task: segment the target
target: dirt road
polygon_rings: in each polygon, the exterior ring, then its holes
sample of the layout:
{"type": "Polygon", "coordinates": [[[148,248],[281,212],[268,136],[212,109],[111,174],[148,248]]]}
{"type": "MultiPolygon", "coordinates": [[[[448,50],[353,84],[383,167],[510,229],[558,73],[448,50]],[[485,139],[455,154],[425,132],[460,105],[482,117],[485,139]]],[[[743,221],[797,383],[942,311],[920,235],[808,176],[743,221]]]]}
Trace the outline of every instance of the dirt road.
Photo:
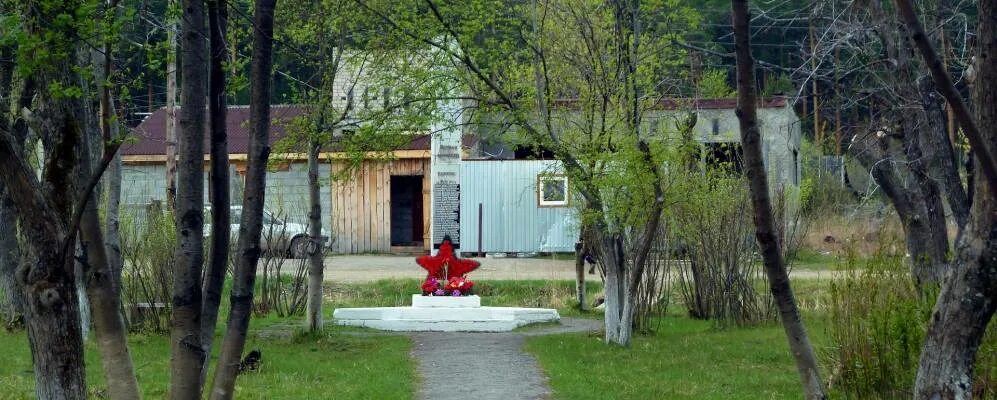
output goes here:
{"type": "MultiPolygon", "coordinates": [[[[425,271],[414,262],[415,258],[410,256],[372,255],[338,255],[326,259],[325,280],[346,283],[355,283],[375,281],[381,279],[407,278],[421,279],[426,276],[425,271]]],[[[548,258],[476,258],[482,265],[472,274],[475,280],[575,280],[574,261],[548,258]]],[[[792,278],[815,279],[835,278],[841,272],[833,271],[819,271],[796,269],[791,274],[792,278]]],[[[599,279],[597,275],[588,275],[587,279],[599,279]]]]}

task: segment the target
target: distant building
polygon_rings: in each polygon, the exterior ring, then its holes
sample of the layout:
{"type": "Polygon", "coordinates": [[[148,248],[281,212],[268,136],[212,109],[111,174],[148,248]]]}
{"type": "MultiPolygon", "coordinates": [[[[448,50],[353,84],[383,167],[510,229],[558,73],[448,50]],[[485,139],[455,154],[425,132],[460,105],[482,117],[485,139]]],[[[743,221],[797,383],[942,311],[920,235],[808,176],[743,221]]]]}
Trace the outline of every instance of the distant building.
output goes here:
{"type": "MultiPolygon", "coordinates": [[[[551,252],[572,251],[578,228],[568,194],[572,184],[562,173],[560,161],[529,155],[498,145],[476,140],[474,136],[465,135],[462,148],[460,216],[462,250],[492,252],[551,252]]],[[[344,156],[331,147],[322,153],[320,175],[322,183],[323,227],[333,234],[332,251],[339,253],[408,253],[429,251],[430,199],[430,136],[414,133],[409,143],[394,151],[392,161],[365,161],[349,181],[334,182],[331,177],[343,164],[336,159],[344,156]]],[[[668,126],[680,113],[693,111],[697,114],[696,140],[702,144],[703,162],[737,161],[739,157],[739,130],[732,99],[709,100],[665,101],[644,115],[650,132],[670,130],[668,126]]],[[[165,199],[165,110],[159,109],[132,130],[138,140],[121,148],[124,164],[122,204],[137,206],[165,199]]],[[[785,98],[773,98],[760,101],[758,112],[766,167],[772,188],[797,187],[800,177],[800,122],[785,98]]],[[[295,222],[307,223],[307,170],[303,154],[279,155],[281,162],[273,163],[267,178],[266,208],[295,222]]],[[[248,139],[248,106],[231,106],[227,115],[228,142],[233,178],[245,173],[248,139]]],[[[284,137],[290,120],[306,114],[305,107],[277,105],[271,108],[272,127],[271,144],[284,137]]],[[[234,179],[230,188],[234,202],[242,198],[242,179],[234,179]]],[[[209,157],[206,142],[205,169],[209,157]]]]}

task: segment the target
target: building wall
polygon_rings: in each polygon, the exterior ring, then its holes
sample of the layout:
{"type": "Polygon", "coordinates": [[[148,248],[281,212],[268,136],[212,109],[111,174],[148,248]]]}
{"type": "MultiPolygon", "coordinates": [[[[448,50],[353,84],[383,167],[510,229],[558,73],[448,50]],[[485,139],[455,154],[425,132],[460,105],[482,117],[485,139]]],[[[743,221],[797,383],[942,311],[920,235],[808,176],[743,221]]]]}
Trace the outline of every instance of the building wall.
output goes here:
{"type": "Polygon", "coordinates": [[[485,252],[561,252],[574,251],[574,244],[578,238],[578,225],[573,208],[567,207],[538,207],[537,176],[543,174],[555,174],[562,171],[561,161],[539,160],[465,160],[461,166],[461,197],[460,204],[461,252],[478,252],[478,205],[482,204],[481,239],[481,250],[485,252]]]}
{"type": "MultiPolygon", "coordinates": [[[[290,222],[307,224],[308,200],[307,173],[307,164],[303,162],[295,162],[281,168],[268,172],[265,206],[271,213],[285,217],[290,222]]],[[[165,202],[165,165],[149,163],[134,164],[125,163],[122,174],[122,196],[121,201],[124,209],[141,210],[152,201],[165,202]]],[[[323,206],[323,228],[331,232],[331,189],[330,169],[327,163],[320,167],[320,182],[324,182],[320,193],[323,206]]],[[[231,170],[232,184],[230,185],[232,205],[241,204],[243,195],[243,179],[236,171],[241,164],[234,162],[231,170]]],[[[209,204],[207,170],[205,176],[205,204],[209,204]]]]}
{"type": "MultiPolygon", "coordinates": [[[[759,128],[762,136],[763,155],[771,187],[774,191],[780,187],[796,187],[799,183],[801,163],[799,155],[801,135],[800,121],[791,107],[788,105],[784,107],[770,107],[758,109],[759,128]]],[[[740,143],[739,123],[733,109],[696,109],[697,118],[694,130],[697,141],[701,143],[740,143]]],[[[674,117],[685,111],[653,111],[649,118],[657,126],[651,129],[665,133],[674,131],[674,117]]]]}
{"type": "MultiPolygon", "coordinates": [[[[430,185],[429,181],[430,161],[427,157],[413,159],[397,159],[389,162],[377,161],[366,161],[350,175],[349,179],[333,182],[332,213],[333,251],[337,253],[383,253],[392,251],[391,240],[391,176],[423,176],[423,235],[424,251],[430,249],[429,234],[430,185]]],[[[333,163],[333,171],[342,171],[343,165],[339,163],[333,163]]]]}

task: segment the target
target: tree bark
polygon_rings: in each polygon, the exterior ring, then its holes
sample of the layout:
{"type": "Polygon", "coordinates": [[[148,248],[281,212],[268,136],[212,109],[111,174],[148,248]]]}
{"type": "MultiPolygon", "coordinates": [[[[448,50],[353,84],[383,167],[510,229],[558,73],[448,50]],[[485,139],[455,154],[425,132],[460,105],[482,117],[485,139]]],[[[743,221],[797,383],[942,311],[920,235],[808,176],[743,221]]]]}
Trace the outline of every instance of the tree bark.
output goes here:
{"type": "Polygon", "coordinates": [[[587,246],[584,240],[584,237],[580,237],[578,242],[575,246],[575,267],[576,277],[575,281],[576,299],[580,311],[586,311],[587,307],[585,295],[585,256],[587,252],[587,246]]]}
{"type": "MultiPolygon", "coordinates": [[[[210,180],[210,200],[212,208],[211,219],[211,241],[209,253],[209,261],[203,289],[204,302],[202,308],[201,343],[207,356],[211,354],[224,282],[228,267],[231,232],[230,219],[230,207],[231,203],[229,163],[226,126],[226,87],[224,63],[226,57],[227,7],[227,0],[207,0],[210,36],[209,99],[211,157],[210,180]]],[[[210,357],[205,357],[201,372],[202,385],[206,378],[210,357]]]]}
{"type": "Polygon", "coordinates": [[[276,0],[257,0],[255,4],[253,46],[251,65],[251,86],[250,121],[251,131],[242,216],[236,256],[236,264],[230,300],[231,306],[226,333],[223,341],[212,388],[211,399],[231,399],[234,395],[235,382],[252,312],[254,285],[258,260],[261,254],[260,242],[266,182],[266,169],[269,153],[271,79],[274,18],[276,0]]]}
{"type": "MultiPolygon", "coordinates": [[[[83,345],[79,319],[79,306],[73,271],[74,264],[69,243],[75,243],[75,236],[66,233],[69,202],[57,202],[45,194],[57,187],[60,193],[73,192],[71,185],[54,185],[47,178],[43,186],[36,180],[34,171],[30,168],[23,153],[9,133],[0,130],[0,178],[6,186],[21,225],[34,227],[24,231],[28,246],[28,257],[33,263],[16,275],[24,291],[24,313],[34,368],[36,397],[43,399],[83,399],[86,395],[85,374],[83,360],[83,345]]],[[[51,165],[52,174],[71,175],[75,157],[79,132],[71,121],[62,120],[56,157],[64,157],[61,164],[51,165]]],[[[42,100],[54,107],[59,107],[48,99],[42,100]]]]}
{"type": "MultiPolygon", "coordinates": [[[[3,293],[3,298],[0,298],[0,317],[7,319],[3,323],[12,324],[22,313],[21,289],[14,278],[15,272],[20,262],[21,257],[17,241],[16,211],[7,191],[6,185],[0,181],[0,221],[5,221],[0,226],[0,289],[3,293]]],[[[11,127],[9,113],[14,92],[13,88],[14,52],[14,46],[0,45],[0,131],[9,131],[11,127]]]]}
{"type": "Polygon", "coordinates": [[[927,122],[925,127],[917,130],[923,156],[927,165],[926,171],[928,176],[939,183],[949,204],[955,221],[960,230],[966,224],[969,214],[969,203],[967,194],[959,174],[959,168],[956,160],[955,153],[946,128],[946,118],[942,100],[934,89],[934,85],[931,79],[923,77],[918,80],[918,87],[927,122]]]}
{"type": "MultiPolygon", "coordinates": [[[[177,25],[175,20],[168,23],[167,39],[169,47],[166,70],[166,144],[166,200],[167,208],[172,211],[176,210],[175,206],[177,191],[176,175],[177,171],[177,150],[178,140],[176,126],[176,108],[177,84],[176,80],[177,68],[177,42],[176,35],[177,25]]],[[[178,0],[169,0],[169,6],[178,0]]]]}
{"type": "Polygon", "coordinates": [[[761,136],[757,125],[756,96],[754,64],[750,46],[750,17],[747,0],[732,0],[732,19],[735,44],[738,98],[736,112],[740,127],[745,169],[748,178],[756,231],[756,238],[759,244],[771,292],[776,302],[791,351],[795,359],[806,399],[827,399],[820,376],[816,357],[797,307],[777,238],[777,231],[773,220],[771,203],[765,167],[761,149],[761,136]]]}
{"type": "MultiPolygon", "coordinates": [[[[91,316],[97,338],[97,345],[108,388],[108,394],[115,399],[139,399],[139,390],[127,344],[127,331],[121,313],[121,304],[115,276],[120,277],[120,270],[116,271],[110,263],[105,240],[101,227],[98,207],[99,197],[96,193],[90,193],[80,221],[80,244],[83,250],[84,281],[90,304],[91,316]]],[[[111,61],[111,47],[108,42],[104,47],[103,56],[97,55],[96,70],[99,98],[99,132],[89,133],[83,141],[93,148],[103,144],[104,151],[117,151],[116,147],[110,145],[112,118],[111,96],[107,81],[110,75],[111,61]]],[[[91,157],[92,151],[82,151],[81,164],[87,176],[99,173],[97,163],[91,157]]],[[[117,184],[120,193],[120,175],[117,184]]],[[[114,11],[113,2],[108,9],[114,11]]]]}
{"type": "Polygon", "coordinates": [[[321,203],[319,173],[319,153],[321,149],[320,143],[310,143],[308,155],[308,169],[309,203],[310,207],[309,216],[309,234],[311,238],[308,255],[309,263],[308,278],[306,320],[307,329],[314,332],[322,330],[322,312],[324,272],[321,231],[322,226],[321,213],[321,203]]]}
{"type": "MultiPolygon", "coordinates": [[[[991,177],[977,173],[974,180],[970,217],[957,245],[955,266],[943,286],[929,323],[914,388],[914,397],[918,399],[972,399],[973,371],[977,351],[997,305],[997,198],[991,177]]],[[[974,90],[977,119],[981,126],[990,127],[997,126],[997,65],[993,62],[997,54],[997,3],[982,0],[979,4],[979,25],[977,63],[978,73],[974,90]]],[[[993,148],[978,147],[974,144],[973,154],[981,157],[974,157],[977,168],[984,169],[984,160],[994,158],[993,148]]],[[[980,133],[982,143],[993,145],[997,140],[997,130],[988,129],[980,133]]],[[[975,126],[967,128],[966,123],[975,124],[974,120],[959,118],[965,131],[976,130],[975,126]]],[[[931,49],[921,46],[922,52],[929,53],[931,49]]]]}
{"type": "Polygon", "coordinates": [[[201,328],[203,244],[204,178],[203,168],[207,69],[207,55],[205,43],[205,13],[203,0],[182,0],[182,50],[181,131],[177,180],[178,187],[175,212],[178,243],[173,285],[171,342],[172,348],[170,397],[174,399],[195,399],[201,397],[200,371],[206,355],[201,345],[201,328]]]}
{"type": "MultiPolygon", "coordinates": [[[[969,110],[938,57],[923,28],[914,10],[910,0],[896,0],[899,13],[904,22],[911,33],[911,37],[923,58],[936,84],[937,89],[948,102],[957,118],[971,146],[972,151],[978,160],[978,164],[992,189],[997,189],[997,163],[993,155],[992,145],[980,131],[969,110]]],[[[982,25],[987,17],[982,13],[988,6],[980,5],[981,36],[983,30],[982,25]]],[[[977,65],[981,70],[990,67],[983,62],[988,61],[977,57],[977,65]]],[[[980,57],[987,56],[986,51],[982,51],[980,57]]],[[[993,38],[984,38],[985,42],[993,38]]],[[[983,79],[978,75],[978,79],[983,79]]]]}
{"type": "Polygon", "coordinates": [[[120,312],[121,308],[120,297],[115,289],[113,271],[110,266],[100,225],[99,212],[97,206],[99,200],[95,194],[91,194],[81,220],[80,229],[80,238],[84,253],[85,280],[88,297],[91,304],[91,315],[99,351],[110,398],[119,399],[136,399],[140,398],[131,358],[127,346],[127,331],[120,312]]]}

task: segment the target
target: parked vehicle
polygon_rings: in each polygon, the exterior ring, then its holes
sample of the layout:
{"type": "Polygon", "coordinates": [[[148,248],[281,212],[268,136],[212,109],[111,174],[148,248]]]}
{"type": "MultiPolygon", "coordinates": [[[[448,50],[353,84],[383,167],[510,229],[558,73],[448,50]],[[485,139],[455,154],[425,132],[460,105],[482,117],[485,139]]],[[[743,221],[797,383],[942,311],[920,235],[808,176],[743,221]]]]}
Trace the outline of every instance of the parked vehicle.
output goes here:
{"type": "MultiPolygon", "coordinates": [[[[265,252],[276,250],[281,251],[293,258],[305,258],[310,254],[311,242],[309,238],[308,225],[289,222],[284,218],[280,218],[268,210],[264,209],[262,222],[263,226],[260,242],[261,249],[265,252]]],[[[233,246],[237,241],[241,222],[242,206],[231,206],[230,211],[231,222],[230,226],[233,246]]],[[[211,230],[211,207],[205,207],[205,213],[204,236],[209,237],[211,230]]],[[[319,251],[329,245],[330,236],[326,230],[321,230],[320,244],[321,248],[315,251],[319,251]]]]}

